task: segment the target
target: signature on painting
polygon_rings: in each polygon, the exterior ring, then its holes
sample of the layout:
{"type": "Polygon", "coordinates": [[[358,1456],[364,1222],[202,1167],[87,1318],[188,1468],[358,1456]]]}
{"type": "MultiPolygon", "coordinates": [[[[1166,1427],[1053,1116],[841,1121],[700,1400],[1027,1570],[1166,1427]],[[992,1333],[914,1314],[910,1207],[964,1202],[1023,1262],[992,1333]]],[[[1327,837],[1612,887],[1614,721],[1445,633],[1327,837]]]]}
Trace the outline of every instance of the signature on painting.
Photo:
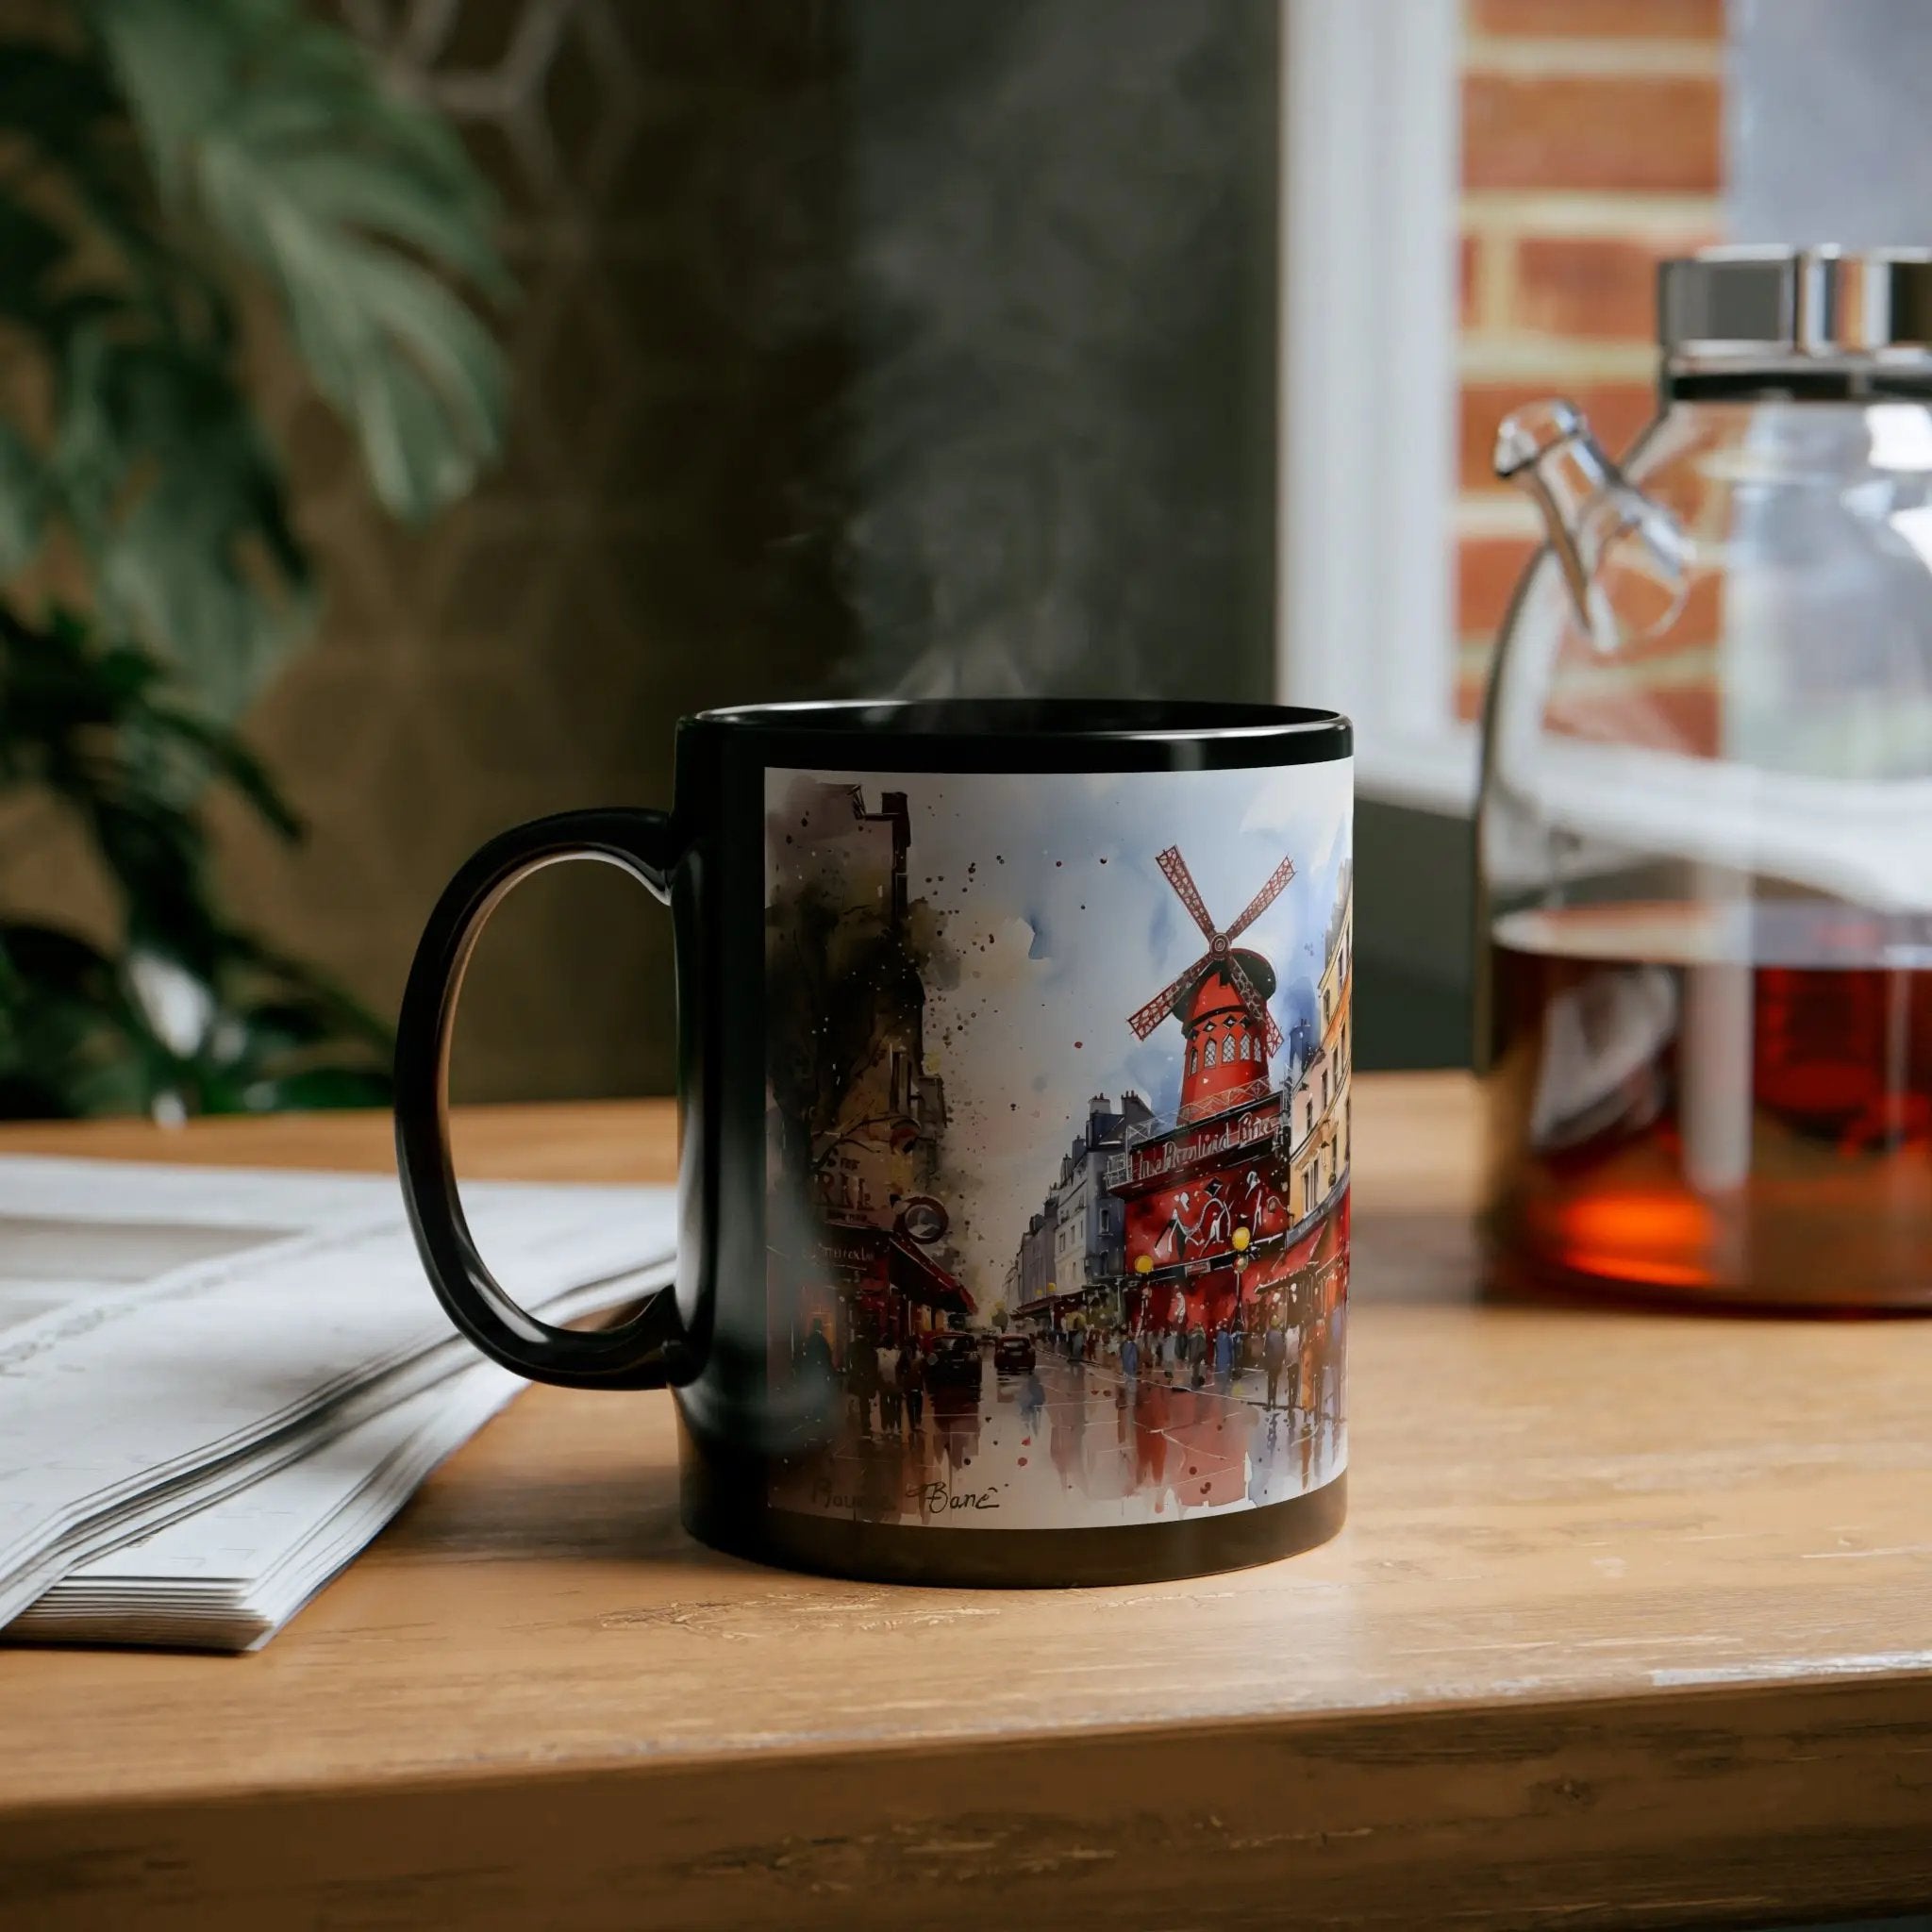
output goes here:
{"type": "Polygon", "coordinates": [[[924,1515],[934,1516],[963,1510],[994,1510],[1001,1507],[997,1485],[982,1491],[952,1490],[944,1479],[939,1479],[910,1487],[908,1491],[908,1498],[916,1499],[924,1515]]]}

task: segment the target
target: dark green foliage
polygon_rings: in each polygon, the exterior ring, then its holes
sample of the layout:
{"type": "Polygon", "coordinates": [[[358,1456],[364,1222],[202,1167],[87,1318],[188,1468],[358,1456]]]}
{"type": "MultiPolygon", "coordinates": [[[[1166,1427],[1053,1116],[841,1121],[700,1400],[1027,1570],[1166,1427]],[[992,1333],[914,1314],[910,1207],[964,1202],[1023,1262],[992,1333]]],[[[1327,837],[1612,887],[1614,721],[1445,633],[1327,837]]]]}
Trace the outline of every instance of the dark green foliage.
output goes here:
{"type": "Polygon", "coordinates": [[[361,1103],[383,1096],[388,1052],[385,1029],[335,989],[228,923],[211,889],[199,807],[209,785],[231,787],[285,837],[298,827],[232,723],[313,623],[317,587],[291,518],[279,460],[249,407],[240,311],[246,285],[264,292],[314,386],[353,431],[376,494],[393,514],[423,519],[465,492],[500,448],[505,401],[501,355],[450,279],[490,295],[505,292],[487,197],[453,132],[432,113],[388,92],[357,43],[291,0],[74,0],[42,35],[0,43],[0,353],[40,379],[12,385],[17,417],[0,427],[0,806],[25,791],[54,798],[85,830],[124,914],[113,947],[0,916],[0,1113],[225,1109],[361,1103]]]}
{"type": "Polygon", "coordinates": [[[73,934],[0,917],[0,1114],[61,1115],[137,1109],[173,1113],[379,1103],[387,1092],[389,1044],[385,1026],[327,981],[225,921],[209,889],[205,834],[195,801],[214,783],[238,790],[264,820],[290,838],[300,828],[270,779],[231,732],[183,708],[158,661],[133,646],[99,646],[77,617],[58,608],[44,630],[32,630],[0,608],[0,792],[26,786],[58,801],[86,830],[120,900],[125,943],[111,956],[73,934]]]}

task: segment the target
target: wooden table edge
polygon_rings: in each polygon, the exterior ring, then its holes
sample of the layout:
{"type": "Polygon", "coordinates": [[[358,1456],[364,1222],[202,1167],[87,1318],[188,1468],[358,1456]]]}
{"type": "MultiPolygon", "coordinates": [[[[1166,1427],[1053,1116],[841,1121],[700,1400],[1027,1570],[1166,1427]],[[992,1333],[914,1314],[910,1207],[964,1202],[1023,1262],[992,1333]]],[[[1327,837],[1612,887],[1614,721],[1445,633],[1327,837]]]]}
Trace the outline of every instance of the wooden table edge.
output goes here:
{"type": "Polygon", "coordinates": [[[890,1740],[479,1767],[453,1773],[102,1803],[15,1807],[0,1815],[0,1899],[32,1900],[37,1927],[125,1924],[92,1902],[140,1903],[142,1924],[252,1924],[267,1892],[294,1924],[416,1890],[435,1923],[769,1926],[979,1925],[991,1892],[1011,1922],[1067,1925],[1272,1924],[1290,1898],[1301,1923],[1673,1924],[1907,1911],[1932,1896],[1931,1773],[1902,1778],[1857,1827],[1813,1803],[1825,1782],[1932,1761],[1932,1678],[1890,1673],[1783,1685],[1777,1701],[1736,1685],[1489,1706],[1451,1705],[895,1742],[890,1740]],[[650,1907],[636,1921],[607,1916],[598,1903],[615,1883],[650,1907]],[[1685,1811],[1694,1815],[1700,1879],[1687,1888],[1681,1847],[1685,1811]],[[133,1872],[139,1885],[100,1891],[100,1874],[133,1872]]]}
{"type": "Polygon", "coordinates": [[[475,1790],[577,1779],[699,1774],[753,1764],[801,1765],[832,1760],[958,1758],[1051,1747],[1098,1755],[1176,1737],[1217,1738],[1226,1749],[1265,1749],[1326,1733],[1493,1719],[1582,1726],[1631,1713],[1685,1718],[1688,1729],[1701,1730],[1700,1716],[1735,1704],[1757,1707],[1799,1695],[1873,1692],[1932,1698],[1932,1673],[1900,1666],[1664,1684],[1639,1694],[1609,1689],[1527,1692],[1502,1702],[1474,1695],[1411,1699],[1373,1707],[1314,1706],[1257,1713],[1204,1712],[1195,1723],[1156,1718],[1119,1724],[1045,1724],[929,1734],[916,1740],[875,1735],[830,1733],[717,1746],[651,1745],[434,1766],[401,1764],[340,1774],[175,1780],[161,1788],[115,1787],[85,1797],[27,1792],[0,1799],[0,1823],[67,1811],[142,1810],[162,1804],[228,1806],[265,1799],[403,1795],[427,1789],[475,1790]]]}

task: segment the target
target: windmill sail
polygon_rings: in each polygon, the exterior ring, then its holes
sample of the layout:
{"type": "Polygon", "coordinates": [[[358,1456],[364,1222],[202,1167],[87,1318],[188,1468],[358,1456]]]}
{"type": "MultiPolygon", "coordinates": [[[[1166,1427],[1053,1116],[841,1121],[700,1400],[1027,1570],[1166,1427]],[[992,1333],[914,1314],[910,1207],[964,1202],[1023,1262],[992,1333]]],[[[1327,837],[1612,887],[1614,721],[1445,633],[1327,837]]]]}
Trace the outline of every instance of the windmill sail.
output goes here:
{"type": "Polygon", "coordinates": [[[1184,858],[1176,844],[1158,853],[1156,862],[1208,942],[1208,951],[1129,1017],[1128,1024],[1139,1039],[1147,1039],[1206,973],[1218,968],[1225,974],[1265,1039],[1269,1057],[1279,1051],[1284,1037],[1258,989],[1233,951],[1232,942],[1269,908],[1296,874],[1291,858],[1285,858],[1226,931],[1217,930],[1184,858]]]}

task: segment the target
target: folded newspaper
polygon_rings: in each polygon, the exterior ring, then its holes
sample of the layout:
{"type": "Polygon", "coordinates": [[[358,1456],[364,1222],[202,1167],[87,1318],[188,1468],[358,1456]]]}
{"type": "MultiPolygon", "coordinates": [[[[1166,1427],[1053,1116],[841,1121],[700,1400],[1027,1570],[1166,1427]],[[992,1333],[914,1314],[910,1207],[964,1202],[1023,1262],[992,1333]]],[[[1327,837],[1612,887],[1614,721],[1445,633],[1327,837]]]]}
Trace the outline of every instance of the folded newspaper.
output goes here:
{"type": "MultiPolygon", "coordinates": [[[[265,1641],[392,1516],[427,1474],[522,1386],[455,1334],[425,1284],[391,1178],[0,1157],[0,1638],[246,1650],[265,1641]]],[[[486,1184],[463,1191],[476,1240],[511,1292],[554,1322],[582,1319],[637,1300],[670,1280],[675,1224],[670,1189],[486,1184]]]]}

